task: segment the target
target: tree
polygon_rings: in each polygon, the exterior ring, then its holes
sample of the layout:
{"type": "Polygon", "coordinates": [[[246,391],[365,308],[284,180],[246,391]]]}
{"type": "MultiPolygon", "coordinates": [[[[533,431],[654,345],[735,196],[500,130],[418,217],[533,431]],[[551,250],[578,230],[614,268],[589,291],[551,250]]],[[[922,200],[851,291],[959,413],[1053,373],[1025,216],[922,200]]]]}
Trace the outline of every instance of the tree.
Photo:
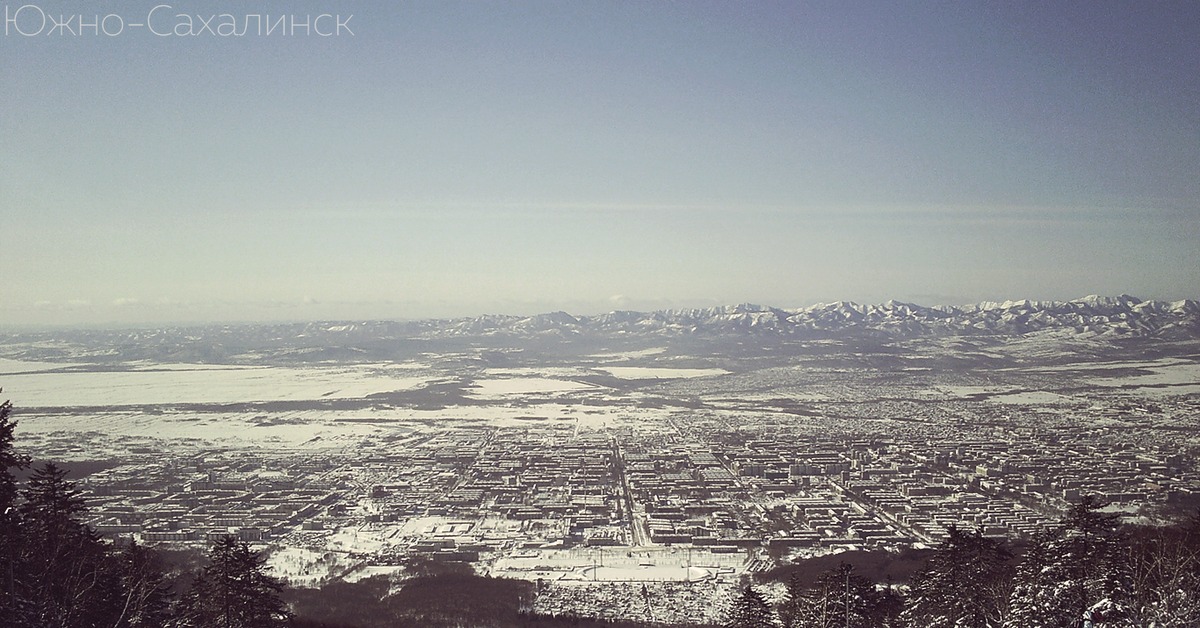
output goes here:
{"type": "Polygon", "coordinates": [[[963,627],[992,628],[1002,626],[1012,588],[1013,575],[1012,554],[1003,542],[985,537],[977,530],[971,534],[951,526],[948,538],[942,542],[925,567],[916,573],[911,581],[909,601],[901,616],[911,625],[932,628],[956,628],[963,627]]]}
{"type": "Polygon", "coordinates": [[[1018,568],[1005,625],[1014,628],[1066,628],[1123,621],[1129,617],[1132,598],[1127,541],[1118,528],[1117,516],[1101,513],[1102,503],[1089,495],[1071,508],[1061,525],[1040,536],[1018,568]]]}
{"type": "Polygon", "coordinates": [[[135,545],[118,554],[82,521],[87,508],[75,483],[67,480],[67,471],[50,462],[35,470],[21,491],[11,470],[28,466],[29,458],[13,450],[14,422],[10,420],[12,405],[6,401],[0,405],[0,587],[0,623],[5,628],[161,628],[169,621],[168,589],[156,553],[135,545]]]}
{"type": "Polygon", "coordinates": [[[793,572],[787,581],[784,597],[779,607],[778,612],[783,628],[794,628],[800,625],[799,623],[805,601],[805,591],[798,572],[793,572]]]}
{"type": "Polygon", "coordinates": [[[740,597],[735,601],[730,613],[730,621],[725,625],[729,628],[770,628],[774,626],[771,609],[761,594],[750,585],[746,585],[740,597]]]}
{"type": "Polygon", "coordinates": [[[900,601],[889,589],[885,592],[878,590],[872,581],[856,573],[853,566],[843,563],[836,568],[821,575],[815,584],[804,592],[799,600],[789,607],[791,626],[797,628],[879,628],[893,625],[900,610],[900,601]]]}
{"type": "Polygon", "coordinates": [[[23,599],[18,596],[17,575],[21,549],[19,521],[17,509],[18,492],[16,479],[12,471],[26,467],[30,459],[14,450],[14,431],[17,424],[11,420],[12,404],[6,400],[0,404],[0,617],[10,618],[14,624],[19,625],[26,609],[23,599]]]}
{"type": "Polygon", "coordinates": [[[291,615],[279,595],[283,585],[266,573],[263,567],[264,557],[250,549],[248,545],[230,536],[225,536],[214,543],[210,553],[210,563],[197,578],[182,603],[179,625],[188,628],[270,628],[287,626],[291,615]]]}
{"type": "Polygon", "coordinates": [[[125,628],[159,628],[166,625],[171,617],[171,588],[166,579],[158,553],[134,543],[114,557],[117,573],[115,606],[119,607],[119,625],[125,628]]]}
{"type": "Polygon", "coordinates": [[[1131,542],[1130,559],[1134,597],[1132,613],[1138,625],[1168,626],[1200,626],[1200,511],[1182,525],[1138,529],[1131,542]]]}
{"type": "Polygon", "coordinates": [[[28,604],[26,612],[32,624],[44,628],[67,628],[112,624],[112,596],[113,574],[106,547],[80,518],[85,510],[84,502],[74,482],[66,480],[66,471],[53,463],[47,463],[34,471],[23,493],[24,500],[18,508],[20,531],[23,546],[17,574],[18,588],[28,604]]]}

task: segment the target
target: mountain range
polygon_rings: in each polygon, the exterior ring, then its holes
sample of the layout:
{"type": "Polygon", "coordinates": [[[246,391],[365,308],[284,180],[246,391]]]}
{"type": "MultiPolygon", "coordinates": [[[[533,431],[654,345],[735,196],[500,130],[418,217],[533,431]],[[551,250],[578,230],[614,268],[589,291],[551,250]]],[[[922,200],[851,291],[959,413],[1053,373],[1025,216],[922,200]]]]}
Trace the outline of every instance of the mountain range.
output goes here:
{"type": "Polygon", "coordinates": [[[1097,347],[1160,345],[1200,339],[1200,303],[1194,300],[1146,301],[1125,295],[1114,297],[1091,296],[1068,301],[1021,301],[987,302],[965,306],[925,306],[894,301],[871,305],[839,301],[792,310],[751,304],[648,312],[616,311],[587,317],[555,312],[529,316],[490,315],[456,319],[213,325],[146,329],[72,330],[0,333],[0,358],[21,360],[76,361],[89,364],[139,361],[221,363],[368,361],[402,360],[425,354],[449,354],[486,347],[573,353],[669,345],[680,351],[702,347],[701,354],[726,355],[739,346],[766,349],[788,343],[847,341],[867,352],[880,345],[922,339],[974,339],[989,345],[1020,343],[1051,354],[1067,350],[1064,344],[1081,342],[1097,347]]]}
{"type": "Polygon", "coordinates": [[[1091,296],[1068,301],[1024,301],[987,302],[966,306],[925,306],[895,301],[874,305],[838,302],[791,310],[751,304],[695,309],[666,310],[646,313],[619,311],[593,316],[573,316],[562,311],[526,317],[493,315],[438,322],[421,331],[424,335],[433,336],[613,335],[650,334],[662,336],[747,334],[819,338],[852,335],[895,338],[936,335],[1020,335],[1047,330],[1060,330],[1093,336],[1177,338],[1200,338],[1200,303],[1192,299],[1172,302],[1143,300],[1127,295],[1112,297],[1091,296]]]}

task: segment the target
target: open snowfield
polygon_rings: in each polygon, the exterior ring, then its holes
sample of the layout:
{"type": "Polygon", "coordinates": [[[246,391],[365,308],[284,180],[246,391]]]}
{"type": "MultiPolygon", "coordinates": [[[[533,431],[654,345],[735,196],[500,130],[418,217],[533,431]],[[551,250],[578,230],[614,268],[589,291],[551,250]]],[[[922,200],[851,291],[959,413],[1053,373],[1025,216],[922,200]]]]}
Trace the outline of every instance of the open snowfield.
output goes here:
{"type": "Polygon", "coordinates": [[[207,443],[224,446],[276,449],[301,449],[324,450],[350,448],[373,439],[390,438],[428,429],[431,424],[449,427],[471,425],[485,425],[508,428],[523,428],[535,423],[557,423],[573,429],[590,429],[623,424],[636,425],[650,418],[660,419],[676,414],[678,410],[653,408],[631,412],[627,407],[613,406],[582,409],[578,405],[543,403],[533,407],[498,404],[466,408],[452,407],[434,410],[420,410],[401,408],[346,410],[313,409],[290,411],[256,412],[144,411],[140,410],[93,412],[21,412],[17,428],[18,438],[31,439],[74,433],[101,433],[110,438],[133,437],[164,441],[207,443]]]}
{"type": "Polygon", "coordinates": [[[649,357],[666,352],[666,347],[657,347],[641,350],[622,352],[601,353],[593,354],[587,357],[599,359],[607,361],[630,360],[649,357]]]}
{"type": "Polygon", "coordinates": [[[589,567],[568,575],[565,579],[572,579],[596,581],[700,581],[715,577],[716,573],[708,568],[675,566],[638,565],[640,566],[607,566],[589,567]]]}
{"type": "Polygon", "coordinates": [[[728,374],[727,370],[715,368],[671,368],[624,366],[612,366],[598,369],[607,372],[615,377],[622,379],[678,379],[714,376],[728,374]]]}
{"type": "Polygon", "coordinates": [[[746,553],[716,553],[705,550],[666,547],[653,549],[620,547],[606,548],[597,547],[553,550],[540,550],[507,556],[497,560],[491,572],[493,576],[535,580],[539,579],[563,581],[699,581],[715,577],[719,574],[739,573],[745,569],[746,553]]]}
{"type": "Polygon", "coordinates": [[[344,527],[339,529],[328,539],[327,546],[329,550],[354,554],[369,554],[394,545],[395,528],[374,529],[354,527],[344,527]]]}
{"type": "Polygon", "coordinates": [[[943,392],[950,398],[961,398],[978,395],[996,395],[1011,394],[1012,389],[1007,387],[989,386],[961,385],[939,385],[936,390],[943,392]]]}
{"type": "MultiPolygon", "coordinates": [[[[1145,361],[1125,361],[1113,362],[1105,361],[1052,365],[1029,368],[1022,367],[1022,370],[1035,371],[1077,371],[1096,370],[1129,369],[1133,368],[1144,369],[1150,369],[1181,365],[1195,365],[1194,362],[1177,358],[1164,358],[1159,360],[1145,361]]],[[[1016,369],[1001,369],[1005,370],[1018,370],[1016,369]]]]}
{"type": "Polygon", "coordinates": [[[469,389],[469,393],[474,397],[487,398],[537,394],[543,395],[578,391],[599,388],[591,384],[567,380],[535,377],[511,377],[509,378],[475,380],[469,389]]]}
{"type": "Polygon", "coordinates": [[[504,378],[513,377],[571,379],[587,376],[593,372],[590,368],[580,367],[545,367],[497,368],[488,368],[483,371],[486,378],[504,378]]]}
{"type": "Polygon", "coordinates": [[[997,395],[991,398],[991,401],[1004,404],[1025,405],[1048,405],[1064,403],[1072,403],[1077,400],[1069,396],[1043,391],[1032,391],[1030,392],[1017,392],[997,395]]]}
{"type": "Polygon", "coordinates": [[[67,433],[102,433],[109,437],[141,437],[170,441],[194,440],[253,447],[293,448],[302,447],[321,449],[349,446],[371,436],[393,434],[398,430],[412,429],[402,425],[383,425],[355,420],[373,416],[368,412],[340,412],[305,411],[273,414],[270,423],[262,422],[263,415],[252,413],[206,413],[184,412],[151,413],[139,412],[106,412],[91,414],[21,414],[16,431],[23,437],[67,433]]]}
{"type": "Polygon", "coordinates": [[[5,396],[20,401],[20,406],[46,408],[91,406],[110,407],[136,405],[162,405],[196,403],[236,403],[269,401],[361,398],[371,394],[416,388],[428,380],[399,370],[360,365],[298,368],[286,367],[199,366],[172,365],[168,368],[135,365],[131,370],[109,371],[58,371],[20,372],[3,376],[5,396]]]}
{"type": "Polygon", "coordinates": [[[1087,379],[1088,383],[1101,386],[1143,387],[1148,386],[1193,386],[1200,385],[1200,365],[1193,363],[1175,363],[1144,368],[1151,373],[1118,377],[1097,377],[1087,379]]]}
{"type": "Polygon", "coordinates": [[[66,363],[56,363],[34,362],[23,361],[0,358],[0,376],[8,376],[13,374],[49,371],[75,367],[79,366],[78,364],[66,363]]]}
{"type": "Polygon", "coordinates": [[[307,548],[274,546],[270,548],[265,565],[273,577],[280,578],[292,586],[305,587],[316,587],[332,575],[346,572],[363,561],[335,552],[318,552],[307,548]]]}

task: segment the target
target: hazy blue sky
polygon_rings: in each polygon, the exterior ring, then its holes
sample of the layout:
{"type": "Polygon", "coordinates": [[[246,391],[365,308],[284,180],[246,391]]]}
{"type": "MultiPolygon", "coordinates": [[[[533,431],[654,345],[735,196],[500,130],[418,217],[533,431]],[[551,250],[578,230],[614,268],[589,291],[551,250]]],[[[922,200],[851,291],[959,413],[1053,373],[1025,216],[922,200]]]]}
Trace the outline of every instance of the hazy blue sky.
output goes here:
{"type": "Polygon", "coordinates": [[[927,304],[1126,293],[1168,299],[1200,296],[1200,2],[667,2],[234,1],[16,2],[7,11],[32,3],[49,16],[115,13],[136,24],[157,4],[156,31],[171,30],[185,14],[349,14],[353,36],[160,37],[131,26],[118,36],[20,35],[37,27],[28,8],[0,40],[0,324],[419,317],[568,310],[577,313],[752,302],[791,307],[833,300],[909,300],[927,304]]]}

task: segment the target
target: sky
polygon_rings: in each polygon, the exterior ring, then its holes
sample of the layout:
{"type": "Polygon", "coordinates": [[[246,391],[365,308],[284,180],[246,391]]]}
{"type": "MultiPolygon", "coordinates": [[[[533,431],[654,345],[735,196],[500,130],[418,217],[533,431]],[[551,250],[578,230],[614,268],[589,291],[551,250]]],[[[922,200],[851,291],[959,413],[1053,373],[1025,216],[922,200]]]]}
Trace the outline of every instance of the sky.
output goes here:
{"type": "Polygon", "coordinates": [[[835,2],[323,0],[244,2],[232,0],[2,1],[6,18],[0,41],[0,326],[99,325],[375,318],[389,319],[694,307],[751,302],[789,308],[842,300],[874,303],[894,299],[927,305],[1126,294],[1148,299],[1200,298],[1200,2],[835,2]],[[280,29],[228,38],[218,26],[232,14],[242,30],[251,13],[279,17],[333,15],[280,37],[280,29]]]}

